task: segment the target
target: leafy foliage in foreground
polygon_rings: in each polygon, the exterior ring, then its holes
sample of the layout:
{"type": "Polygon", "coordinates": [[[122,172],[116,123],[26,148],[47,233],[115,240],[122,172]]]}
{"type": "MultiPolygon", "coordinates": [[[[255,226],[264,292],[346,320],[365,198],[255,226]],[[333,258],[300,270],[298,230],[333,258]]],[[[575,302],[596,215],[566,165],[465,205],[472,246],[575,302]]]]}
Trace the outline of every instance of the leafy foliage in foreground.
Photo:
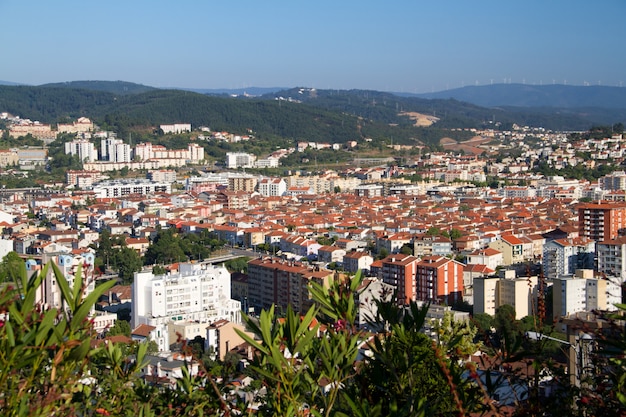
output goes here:
{"type": "Polygon", "coordinates": [[[428,306],[419,307],[413,302],[406,309],[381,301],[371,325],[381,330],[377,334],[367,333],[356,326],[357,306],[354,295],[362,283],[359,275],[347,280],[337,280],[328,288],[317,285],[310,287],[316,304],[301,316],[289,308],[281,318],[273,310],[263,311],[258,320],[247,318],[248,326],[255,336],[240,334],[258,352],[246,372],[256,380],[244,392],[206,373],[193,377],[183,366],[183,375],[172,388],[149,384],[140,376],[149,346],[145,343],[128,346],[120,344],[92,345],[95,335],[88,315],[97,298],[108,290],[113,282],[103,284],[85,298],[80,270],[71,286],[54,264],[47,264],[39,274],[28,277],[25,268],[11,276],[15,282],[3,286],[0,296],[0,414],[11,416],[49,416],[54,415],[103,416],[355,416],[370,417],[387,416],[542,415],[622,415],[626,409],[624,353],[626,349],[622,317],[618,315],[606,317],[610,325],[599,335],[595,361],[596,371],[579,387],[568,384],[570,378],[544,354],[544,345],[522,340],[512,327],[501,334],[498,345],[485,346],[492,363],[480,369],[460,359],[466,356],[468,332],[444,320],[438,328],[438,342],[432,341],[420,332],[425,323],[428,306]],[[48,273],[54,275],[62,294],[64,308],[50,308],[36,302],[43,280],[48,273]],[[493,400],[506,386],[525,387],[524,396],[516,394],[513,411],[506,410],[493,400]],[[548,398],[539,394],[539,381],[545,371],[553,376],[553,394],[548,398]]]}

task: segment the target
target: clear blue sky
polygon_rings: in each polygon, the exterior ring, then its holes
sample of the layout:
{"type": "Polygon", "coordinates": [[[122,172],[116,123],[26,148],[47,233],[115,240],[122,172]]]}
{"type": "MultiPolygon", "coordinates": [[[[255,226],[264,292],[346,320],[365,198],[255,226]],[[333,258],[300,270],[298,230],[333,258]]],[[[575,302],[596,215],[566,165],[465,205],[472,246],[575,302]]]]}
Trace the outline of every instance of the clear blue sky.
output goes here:
{"type": "Polygon", "coordinates": [[[60,1],[0,0],[0,41],[2,45],[0,80],[37,85],[45,83],[84,80],[122,80],[157,87],[204,88],[283,87],[303,86],[324,89],[369,89],[386,91],[429,92],[470,85],[496,83],[558,84],[626,86],[626,0],[581,1],[577,0],[462,0],[332,1],[188,0],[60,1]]]}

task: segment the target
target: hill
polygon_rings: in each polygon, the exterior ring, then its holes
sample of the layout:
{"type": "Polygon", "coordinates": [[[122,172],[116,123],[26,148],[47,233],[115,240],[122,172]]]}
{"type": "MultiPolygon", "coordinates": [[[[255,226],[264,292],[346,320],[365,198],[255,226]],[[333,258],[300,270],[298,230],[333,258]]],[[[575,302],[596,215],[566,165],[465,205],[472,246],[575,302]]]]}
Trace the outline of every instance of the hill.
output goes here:
{"type": "Polygon", "coordinates": [[[433,93],[410,95],[416,97],[430,99],[453,99],[466,102],[485,107],[534,107],[545,108],[549,107],[565,109],[586,108],[626,109],[626,88],[602,86],[539,85],[517,84],[494,84],[483,86],[470,86],[433,93]]]}
{"type": "Polygon", "coordinates": [[[587,130],[594,125],[611,125],[618,122],[626,123],[626,109],[527,107],[483,107],[452,98],[435,99],[364,90],[320,90],[309,88],[298,88],[270,92],[259,97],[200,94],[192,91],[159,89],[120,81],[79,81],[38,86],[0,86],[0,110],[47,123],[55,123],[86,116],[103,127],[115,130],[124,138],[127,133],[153,131],[159,124],[189,122],[193,127],[206,126],[212,129],[243,133],[251,131],[258,137],[278,137],[294,140],[328,142],[340,142],[371,138],[377,143],[416,144],[438,145],[441,138],[447,137],[460,141],[470,139],[471,135],[463,128],[482,128],[496,125],[507,130],[514,124],[542,127],[552,130],[587,130]]]}
{"type": "Polygon", "coordinates": [[[89,90],[107,92],[119,95],[136,94],[156,90],[156,88],[134,83],[121,81],[71,81],[73,82],[53,83],[41,85],[38,87],[49,88],[85,89],[89,90]]]}

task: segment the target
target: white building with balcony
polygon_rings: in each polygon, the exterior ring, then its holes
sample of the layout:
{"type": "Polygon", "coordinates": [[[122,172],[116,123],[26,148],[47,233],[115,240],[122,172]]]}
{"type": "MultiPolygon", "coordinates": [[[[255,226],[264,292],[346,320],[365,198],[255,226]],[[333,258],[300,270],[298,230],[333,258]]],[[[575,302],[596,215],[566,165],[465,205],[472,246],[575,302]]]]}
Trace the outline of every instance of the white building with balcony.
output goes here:
{"type": "Polygon", "coordinates": [[[174,335],[170,335],[168,331],[168,324],[172,321],[179,323],[194,322],[210,324],[218,320],[227,320],[234,323],[241,323],[241,302],[231,299],[231,289],[230,274],[225,267],[202,263],[180,263],[178,272],[164,275],[155,275],[149,271],[140,272],[135,274],[133,286],[133,311],[132,328],[145,324],[156,327],[155,339],[161,351],[168,351],[174,335]]]}

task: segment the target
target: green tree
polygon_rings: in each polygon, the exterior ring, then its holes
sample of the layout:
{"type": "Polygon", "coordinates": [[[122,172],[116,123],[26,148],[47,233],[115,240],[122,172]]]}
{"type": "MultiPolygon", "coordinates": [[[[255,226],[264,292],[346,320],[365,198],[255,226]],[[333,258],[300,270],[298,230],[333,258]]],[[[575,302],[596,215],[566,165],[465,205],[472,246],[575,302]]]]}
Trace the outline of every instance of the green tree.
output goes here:
{"type": "Polygon", "coordinates": [[[118,320],[120,319],[116,320],[114,324],[108,331],[108,336],[112,336],[121,335],[129,337],[131,336],[131,330],[129,322],[128,322],[124,320],[118,320]]]}
{"type": "Polygon", "coordinates": [[[21,270],[26,266],[24,261],[16,252],[12,251],[5,255],[0,264],[0,282],[15,282],[20,278],[21,270]]]}
{"type": "Polygon", "coordinates": [[[135,272],[141,271],[143,265],[143,261],[140,255],[134,249],[124,246],[115,254],[113,263],[118,273],[119,278],[126,283],[132,282],[135,272]]]}

